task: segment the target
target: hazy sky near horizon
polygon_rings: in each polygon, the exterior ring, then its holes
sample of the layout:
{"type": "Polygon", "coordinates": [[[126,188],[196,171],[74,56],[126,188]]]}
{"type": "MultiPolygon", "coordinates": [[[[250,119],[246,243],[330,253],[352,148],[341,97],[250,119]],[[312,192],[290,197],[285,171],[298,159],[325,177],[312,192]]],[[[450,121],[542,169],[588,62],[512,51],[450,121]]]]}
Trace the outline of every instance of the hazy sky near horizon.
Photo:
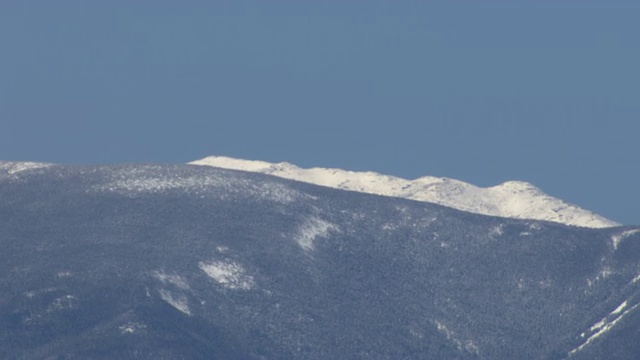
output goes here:
{"type": "Polygon", "coordinates": [[[546,192],[625,224],[640,224],[640,65],[640,2],[636,1],[338,1],[31,1],[7,0],[0,4],[0,159],[65,163],[186,162],[214,154],[258,160],[291,162],[303,167],[321,166],[374,171],[411,179],[425,175],[452,177],[486,187],[508,180],[528,180],[546,192]]]}

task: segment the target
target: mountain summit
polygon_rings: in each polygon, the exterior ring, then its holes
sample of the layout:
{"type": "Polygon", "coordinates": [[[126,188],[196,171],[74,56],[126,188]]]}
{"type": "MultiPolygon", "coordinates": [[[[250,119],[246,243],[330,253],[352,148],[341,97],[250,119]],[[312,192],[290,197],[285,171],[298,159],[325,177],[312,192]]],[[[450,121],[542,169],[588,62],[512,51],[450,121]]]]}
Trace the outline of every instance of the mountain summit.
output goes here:
{"type": "Polygon", "coordinates": [[[518,181],[509,181],[493,187],[483,188],[458,180],[448,178],[427,176],[412,180],[371,172],[358,172],[328,168],[319,168],[303,169],[287,162],[275,163],[238,159],[221,156],[212,156],[189,163],[196,165],[202,165],[267,174],[280,177],[333,188],[435,203],[460,210],[479,214],[511,218],[551,221],[569,225],[593,228],[604,228],[616,226],[620,224],[546,194],[536,187],[526,182],[518,181]]]}

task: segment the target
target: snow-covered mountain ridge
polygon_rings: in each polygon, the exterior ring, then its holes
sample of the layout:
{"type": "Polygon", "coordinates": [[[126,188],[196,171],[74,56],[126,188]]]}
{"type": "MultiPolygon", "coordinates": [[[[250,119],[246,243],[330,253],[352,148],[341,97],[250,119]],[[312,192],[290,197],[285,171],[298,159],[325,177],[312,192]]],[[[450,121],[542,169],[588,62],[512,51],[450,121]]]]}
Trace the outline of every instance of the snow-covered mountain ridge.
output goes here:
{"type": "Polygon", "coordinates": [[[461,181],[447,178],[427,176],[412,180],[370,172],[356,172],[339,169],[317,168],[303,169],[287,162],[277,163],[237,159],[223,156],[211,156],[188,164],[210,166],[228,169],[261,173],[333,188],[409,199],[434,203],[461,210],[480,214],[512,218],[550,221],[570,225],[594,228],[604,228],[620,225],[615,222],[574,205],[548,195],[529,183],[520,181],[510,181],[491,187],[483,188],[461,181]]]}

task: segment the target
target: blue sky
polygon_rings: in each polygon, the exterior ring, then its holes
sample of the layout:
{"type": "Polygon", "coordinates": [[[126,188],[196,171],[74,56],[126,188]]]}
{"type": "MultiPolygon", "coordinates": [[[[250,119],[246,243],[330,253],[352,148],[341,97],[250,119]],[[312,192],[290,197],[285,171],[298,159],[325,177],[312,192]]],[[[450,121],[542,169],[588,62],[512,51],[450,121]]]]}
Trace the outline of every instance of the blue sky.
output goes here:
{"type": "Polygon", "coordinates": [[[640,153],[640,2],[604,1],[229,1],[6,1],[0,7],[0,159],[68,163],[185,162],[212,155],[290,162],[306,167],[321,166],[375,171],[407,178],[429,175],[452,177],[486,187],[508,180],[528,180],[546,192],[623,223],[640,225],[640,166],[637,158],[640,153]]]}

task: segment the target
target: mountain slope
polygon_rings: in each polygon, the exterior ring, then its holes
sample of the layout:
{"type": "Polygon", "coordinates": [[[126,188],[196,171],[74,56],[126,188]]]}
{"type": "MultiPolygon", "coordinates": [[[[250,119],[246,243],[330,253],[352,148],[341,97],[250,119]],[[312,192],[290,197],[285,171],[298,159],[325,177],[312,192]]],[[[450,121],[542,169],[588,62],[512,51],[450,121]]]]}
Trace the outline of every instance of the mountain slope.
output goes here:
{"type": "Polygon", "coordinates": [[[640,229],[631,227],[596,229],[569,227],[559,224],[476,215],[429,203],[326,188],[255,173],[185,165],[67,166],[26,167],[20,164],[0,163],[0,322],[0,359],[368,359],[636,359],[640,347],[636,340],[640,327],[640,229]]]}
{"type": "Polygon", "coordinates": [[[321,168],[303,169],[288,163],[271,164],[267,162],[236,159],[225,157],[211,156],[189,164],[203,165],[268,174],[280,177],[334,188],[436,203],[457,209],[480,214],[514,218],[543,220],[584,227],[599,228],[611,227],[619,224],[581,208],[545,194],[533,185],[519,181],[510,181],[490,188],[481,188],[458,180],[426,176],[414,180],[410,180],[369,172],[355,172],[338,169],[329,169],[321,168]]]}

